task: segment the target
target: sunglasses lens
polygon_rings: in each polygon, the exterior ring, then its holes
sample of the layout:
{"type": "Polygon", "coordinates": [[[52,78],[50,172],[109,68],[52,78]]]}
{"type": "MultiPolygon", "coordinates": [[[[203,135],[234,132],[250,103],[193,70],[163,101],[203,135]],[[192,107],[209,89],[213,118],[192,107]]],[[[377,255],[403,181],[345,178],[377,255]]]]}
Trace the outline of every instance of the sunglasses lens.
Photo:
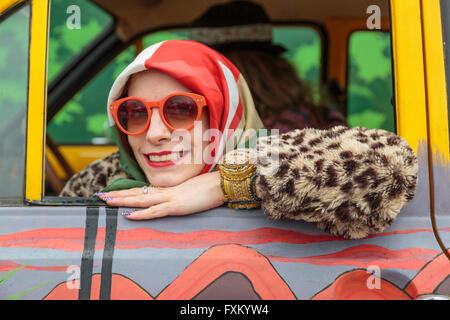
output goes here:
{"type": "Polygon", "coordinates": [[[199,111],[196,102],[191,98],[187,96],[183,96],[174,96],[168,99],[165,104],[163,112],[166,120],[170,125],[176,129],[185,129],[191,126],[194,122],[197,117],[199,111]]]}
{"type": "Polygon", "coordinates": [[[127,131],[131,133],[136,133],[143,130],[147,124],[148,118],[148,114],[147,110],[145,106],[141,101],[132,99],[125,101],[119,106],[117,114],[120,125],[127,131]]]}

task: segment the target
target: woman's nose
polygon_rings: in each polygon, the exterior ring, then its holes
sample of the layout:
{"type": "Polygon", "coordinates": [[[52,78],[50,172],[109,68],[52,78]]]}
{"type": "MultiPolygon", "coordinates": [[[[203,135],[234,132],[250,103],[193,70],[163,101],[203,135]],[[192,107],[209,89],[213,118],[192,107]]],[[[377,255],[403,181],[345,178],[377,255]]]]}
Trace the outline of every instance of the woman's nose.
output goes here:
{"type": "Polygon", "coordinates": [[[149,128],[146,134],[146,139],[151,143],[157,145],[171,140],[171,132],[167,126],[166,126],[161,118],[159,113],[157,109],[153,109],[149,128]]]}

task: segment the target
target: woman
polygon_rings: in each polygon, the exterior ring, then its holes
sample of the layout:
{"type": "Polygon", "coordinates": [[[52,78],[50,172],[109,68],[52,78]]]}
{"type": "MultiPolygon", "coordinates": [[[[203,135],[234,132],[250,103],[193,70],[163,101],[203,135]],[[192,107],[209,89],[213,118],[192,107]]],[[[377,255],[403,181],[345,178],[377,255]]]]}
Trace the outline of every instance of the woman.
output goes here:
{"type": "Polygon", "coordinates": [[[262,126],[244,79],[233,64],[217,52],[197,42],[186,40],[170,40],[148,47],[121,73],[112,86],[108,101],[108,113],[113,131],[117,136],[119,151],[104,159],[95,162],[70,179],[60,195],[64,196],[89,196],[102,191],[98,196],[112,206],[145,208],[125,213],[128,219],[149,219],[171,215],[184,215],[206,210],[222,205],[226,201],[233,207],[247,208],[260,206],[270,218],[286,218],[316,222],[319,227],[333,234],[349,238],[362,238],[373,232],[379,232],[389,226],[405,203],[412,199],[417,182],[417,160],[414,153],[402,138],[386,131],[360,128],[335,127],[327,130],[308,129],[292,131],[283,135],[257,138],[258,149],[246,149],[241,153],[226,152],[226,147],[241,148],[255,141],[255,135],[262,126]],[[184,134],[180,143],[177,131],[184,134]],[[221,159],[220,171],[215,169],[221,159]],[[243,155],[248,161],[240,161],[243,155]]]}

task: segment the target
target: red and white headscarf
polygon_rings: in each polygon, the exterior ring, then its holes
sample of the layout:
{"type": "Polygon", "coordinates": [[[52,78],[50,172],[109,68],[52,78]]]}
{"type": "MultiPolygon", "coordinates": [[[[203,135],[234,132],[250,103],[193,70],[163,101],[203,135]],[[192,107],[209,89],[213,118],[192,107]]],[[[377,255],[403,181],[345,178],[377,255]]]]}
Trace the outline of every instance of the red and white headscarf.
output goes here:
{"type": "MultiPolygon", "coordinates": [[[[196,93],[203,95],[206,99],[208,107],[210,129],[219,129],[222,133],[227,132],[231,129],[235,130],[232,135],[228,134],[223,136],[215,151],[213,163],[206,165],[202,173],[211,171],[215,168],[223,153],[225,146],[231,142],[235,148],[241,147],[250,139],[255,139],[253,133],[262,128],[263,124],[256,111],[247,83],[239,71],[231,62],[218,52],[198,42],[187,40],[167,40],[153,45],[142,51],[131,64],[127,66],[117,78],[110,91],[108,99],[108,105],[122,95],[125,86],[131,75],[145,70],[154,69],[161,71],[172,77],[196,93]]],[[[115,126],[114,120],[107,107],[110,126],[115,126]]]]}

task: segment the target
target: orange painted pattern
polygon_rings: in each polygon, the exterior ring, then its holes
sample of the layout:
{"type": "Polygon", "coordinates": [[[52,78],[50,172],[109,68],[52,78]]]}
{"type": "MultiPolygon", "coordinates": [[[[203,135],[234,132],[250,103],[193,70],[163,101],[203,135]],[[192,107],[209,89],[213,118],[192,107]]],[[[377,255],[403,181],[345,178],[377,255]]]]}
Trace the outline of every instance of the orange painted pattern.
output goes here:
{"type": "MultiPolygon", "coordinates": [[[[167,287],[156,297],[157,300],[192,299],[224,273],[229,271],[240,272],[249,279],[256,293],[263,299],[296,299],[295,295],[266,258],[255,250],[237,245],[222,245],[210,248],[194,261],[167,287]]],[[[374,282],[371,274],[364,269],[351,270],[340,275],[335,281],[312,297],[313,300],[412,300],[420,294],[432,293],[448,276],[450,272],[450,264],[445,255],[440,254],[423,268],[406,288],[402,289],[387,280],[380,278],[378,283],[374,282]]],[[[154,299],[150,294],[136,283],[122,275],[112,274],[111,299],[137,299],[150,300],[154,299]]],[[[78,299],[78,290],[71,289],[66,283],[61,283],[50,292],[45,299],[67,299],[74,300],[78,299]]],[[[91,299],[99,299],[101,274],[96,274],[92,276],[91,299]]]]}
{"type": "MultiPolygon", "coordinates": [[[[28,265],[23,268],[23,269],[28,270],[51,271],[66,271],[69,266],[48,266],[50,267],[34,266],[28,265]]],[[[8,271],[11,270],[16,269],[23,265],[7,260],[0,260],[0,272],[8,271]]]]}
{"type": "MultiPolygon", "coordinates": [[[[277,242],[296,244],[303,244],[342,240],[339,238],[326,235],[311,235],[289,230],[269,228],[262,228],[253,230],[232,232],[225,231],[209,230],[181,233],[166,232],[147,228],[128,230],[117,230],[115,249],[168,248],[183,249],[202,248],[231,243],[245,245],[253,245],[277,242]]],[[[340,251],[322,255],[302,257],[290,257],[267,255],[268,259],[272,261],[299,263],[306,263],[320,265],[349,265],[359,267],[366,267],[375,263],[383,268],[397,268],[418,270],[440,252],[434,250],[422,248],[408,248],[397,250],[392,250],[376,245],[357,245],[340,251]]],[[[49,229],[38,229],[0,236],[0,247],[16,247],[49,248],[67,251],[75,251],[82,252],[84,248],[84,228],[51,228],[49,229]]],[[[98,228],[95,249],[100,250],[104,248],[105,236],[105,228],[98,228]]],[[[395,234],[426,232],[432,232],[431,229],[410,230],[389,232],[372,236],[385,236],[395,234]]],[[[13,266],[0,262],[0,271],[11,270],[13,266]]],[[[34,266],[27,266],[28,270],[34,266]]]]}
{"type": "Polygon", "coordinates": [[[424,294],[429,294],[434,292],[435,288],[437,288],[446,278],[450,276],[450,262],[446,256],[442,253],[436,258],[424,266],[423,268],[416,276],[408,285],[405,290],[408,294],[414,297],[424,294]]]}
{"type": "Polygon", "coordinates": [[[347,265],[367,268],[369,265],[376,265],[382,268],[395,268],[417,270],[421,269],[425,264],[436,256],[440,252],[435,250],[420,248],[411,248],[396,250],[390,250],[380,246],[374,245],[358,245],[335,253],[323,255],[307,257],[284,257],[267,255],[267,258],[272,261],[288,262],[303,263],[307,263],[319,265],[347,265]]]}
{"type": "Polygon", "coordinates": [[[372,275],[365,270],[353,270],[341,275],[329,286],[314,296],[312,300],[325,300],[334,299],[351,300],[355,299],[374,300],[409,300],[414,299],[420,295],[434,293],[441,283],[449,277],[450,273],[450,262],[445,255],[441,253],[427,264],[404,289],[399,288],[390,282],[379,277],[379,287],[373,287],[373,281],[369,279],[372,275]],[[368,285],[369,281],[372,286],[368,285]]]}
{"type": "MultiPolygon", "coordinates": [[[[111,300],[153,300],[150,294],[149,294],[137,284],[131,280],[121,275],[113,274],[111,282],[111,300]]],[[[79,281],[77,280],[70,283],[65,282],[58,285],[43,299],[45,300],[78,300],[79,291],[73,288],[79,287],[79,281]]],[[[101,274],[96,274],[92,275],[91,292],[90,300],[99,300],[100,296],[101,274]]]]}
{"type": "MultiPolygon", "coordinates": [[[[304,244],[331,241],[344,241],[345,239],[338,237],[326,235],[312,235],[290,230],[271,228],[262,228],[245,231],[229,231],[207,230],[179,233],[161,231],[149,228],[136,228],[129,230],[117,230],[116,243],[116,249],[163,248],[188,249],[195,248],[206,248],[214,245],[230,243],[236,243],[246,245],[252,245],[279,242],[295,244],[304,244]]],[[[84,228],[43,228],[3,235],[0,236],[0,247],[18,247],[49,248],[70,251],[83,251],[84,239],[84,228]]],[[[366,239],[378,237],[426,232],[431,234],[433,229],[415,229],[409,230],[394,231],[370,235],[366,239]]],[[[105,238],[105,227],[99,227],[97,234],[95,250],[103,249],[105,238]]],[[[443,228],[438,231],[450,232],[450,228],[443,228]]]]}
{"type": "Polygon", "coordinates": [[[0,236],[0,247],[20,247],[43,248],[49,248],[67,251],[83,251],[84,246],[85,228],[43,228],[41,229],[37,229],[14,233],[0,236]]]}
{"type": "MultiPolygon", "coordinates": [[[[162,300],[191,299],[224,273],[231,271],[243,273],[251,282],[256,293],[263,299],[296,299],[294,295],[288,286],[265,257],[253,249],[237,245],[223,245],[210,248],[194,261],[167,287],[155,299],[162,300]]],[[[113,274],[111,285],[111,300],[115,299],[152,300],[153,298],[150,294],[133,281],[121,275],[113,274]]],[[[78,290],[71,289],[80,282],[76,281],[69,284],[65,282],[58,285],[46,296],[44,300],[78,300],[78,290]]],[[[96,274],[92,276],[91,293],[91,300],[99,300],[101,274],[96,274]]]]}
{"type": "Polygon", "coordinates": [[[226,272],[231,271],[242,273],[248,277],[258,295],[263,299],[296,299],[288,286],[265,257],[253,249],[237,245],[224,245],[212,247],[201,255],[201,256],[185,269],[183,273],[168,286],[156,299],[191,299],[202,290],[219,277],[226,272]]]}
{"type": "Polygon", "coordinates": [[[383,279],[379,279],[379,288],[375,288],[371,289],[368,284],[369,278],[372,275],[365,270],[354,270],[343,274],[336,279],[331,285],[313,297],[312,300],[411,300],[411,297],[396,286],[389,282],[383,279]]]}

